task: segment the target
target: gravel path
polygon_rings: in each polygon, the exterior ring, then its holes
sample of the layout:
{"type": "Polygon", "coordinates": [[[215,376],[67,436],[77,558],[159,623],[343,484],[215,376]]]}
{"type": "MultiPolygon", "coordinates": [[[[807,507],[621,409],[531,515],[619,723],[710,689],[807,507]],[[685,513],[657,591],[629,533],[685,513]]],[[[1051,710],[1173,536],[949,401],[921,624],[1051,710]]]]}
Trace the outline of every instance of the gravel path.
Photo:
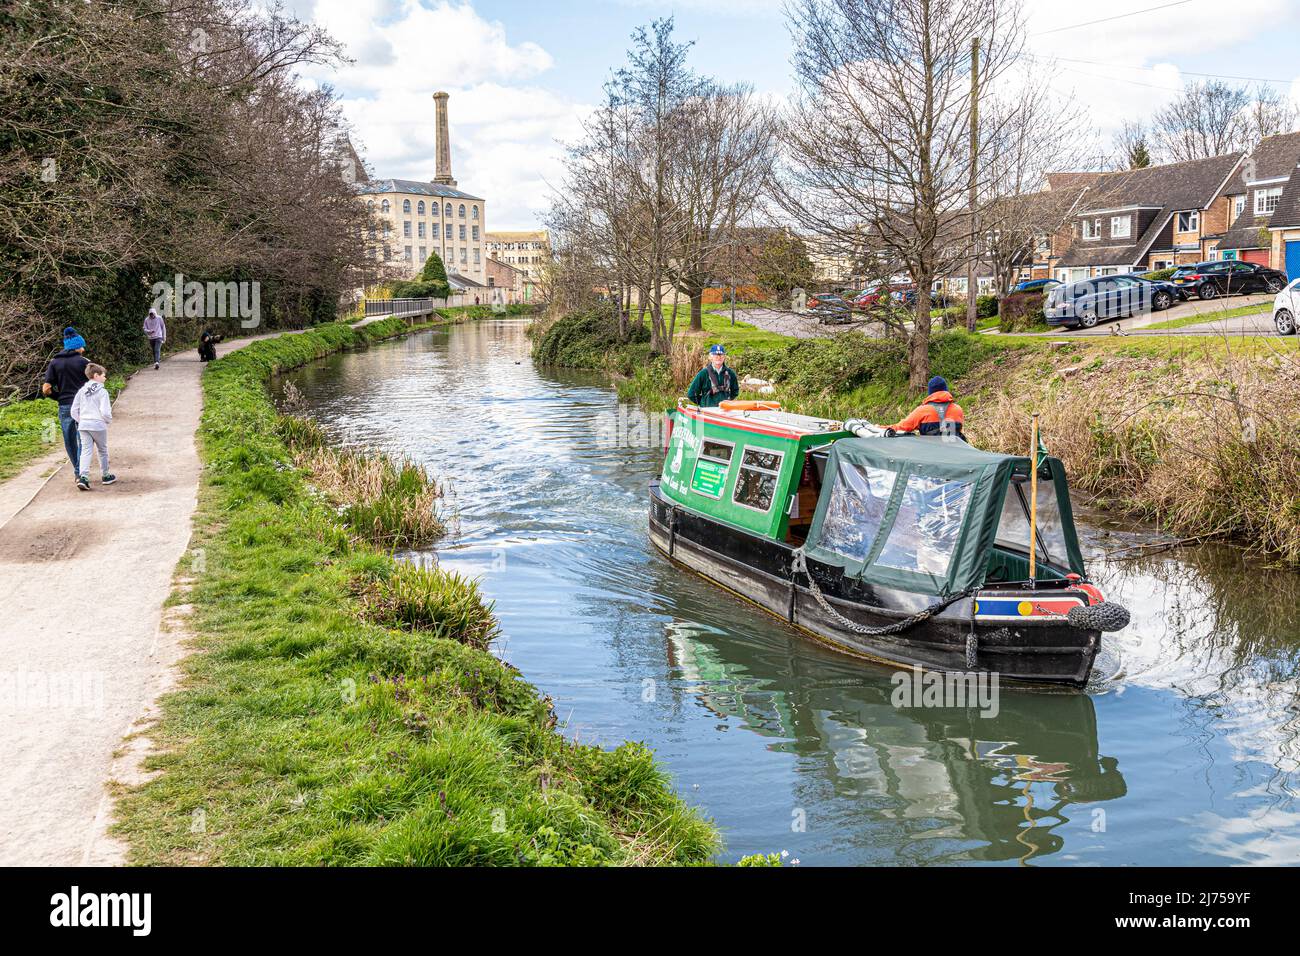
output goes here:
{"type": "MultiPolygon", "coordinates": [[[[173,678],[173,665],[183,653],[178,630],[164,623],[163,605],[173,590],[173,572],[188,546],[200,472],[195,436],[202,408],[201,363],[192,349],[135,374],[115,405],[109,454],[118,483],[100,486],[98,460],[92,468],[92,492],[77,491],[67,462],[47,480],[49,457],[31,466],[0,499],[9,503],[0,515],[0,570],[5,593],[0,624],[0,760],[0,865],[71,865],[122,862],[124,848],[103,836],[110,810],[104,782],[119,775],[123,738],[150,720],[152,704],[173,678]]],[[[178,624],[187,609],[171,608],[167,619],[178,624]]],[[[222,355],[253,339],[219,344],[222,355]]]]}
{"type": "MultiPolygon", "coordinates": [[[[763,308],[745,310],[737,309],[736,319],[767,331],[799,338],[827,338],[850,331],[860,331],[868,335],[881,335],[884,329],[879,323],[859,321],[843,324],[824,324],[809,316],[763,308]]],[[[718,316],[729,318],[730,312],[718,312],[718,316]]]]}

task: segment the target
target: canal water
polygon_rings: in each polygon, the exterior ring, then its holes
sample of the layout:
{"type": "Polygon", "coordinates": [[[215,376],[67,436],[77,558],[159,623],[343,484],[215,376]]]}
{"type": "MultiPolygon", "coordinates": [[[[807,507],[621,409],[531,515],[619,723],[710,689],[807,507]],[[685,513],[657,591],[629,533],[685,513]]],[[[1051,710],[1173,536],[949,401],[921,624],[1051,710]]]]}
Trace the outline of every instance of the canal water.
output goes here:
{"type": "Polygon", "coordinates": [[[1201,546],[1126,560],[1105,555],[1151,538],[1084,512],[1083,542],[1093,580],[1134,613],[1129,629],[1109,637],[1102,675],[1086,693],[1002,690],[997,711],[896,708],[890,670],[848,659],[814,645],[775,618],[668,564],[647,541],[646,485],[659,471],[661,438],[598,377],[533,367],[523,321],[502,319],[452,327],[326,359],[284,378],[301,389],[309,412],[340,442],[410,456],[450,483],[458,528],[435,556],[443,566],[480,578],[503,626],[496,651],[550,697],[569,736],[609,747],[629,738],[652,746],[682,795],[717,823],[725,839],[722,862],[752,853],[785,851],[801,864],[1168,865],[1300,862],[1300,576],[1245,562],[1235,549],[1201,546]]]}

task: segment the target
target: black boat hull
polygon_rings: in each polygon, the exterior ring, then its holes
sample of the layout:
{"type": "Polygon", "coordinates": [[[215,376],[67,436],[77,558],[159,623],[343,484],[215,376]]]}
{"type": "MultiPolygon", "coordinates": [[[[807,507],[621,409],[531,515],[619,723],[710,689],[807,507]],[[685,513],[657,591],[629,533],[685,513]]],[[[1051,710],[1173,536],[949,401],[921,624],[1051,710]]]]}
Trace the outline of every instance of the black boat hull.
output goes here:
{"type": "MultiPolygon", "coordinates": [[[[962,599],[925,621],[897,635],[863,636],[845,627],[819,604],[804,575],[792,575],[793,546],[736,529],[681,507],[661,495],[657,480],[650,485],[649,534],[654,545],[673,561],[791,623],[801,631],[845,653],[886,664],[955,672],[995,672],[1000,680],[1078,687],[1085,686],[1100,648],[1100,632],[1072,627],[1062,618],[1028,618],[1011,622],[985,622],[975,617],[972,598],[962,599]]],[[[843,576],[840,569],[808,560],[808,569],[827,601],[838,614],[860,626],[877,627],[896,622],[925,608],[934,598],[873,587],[843,576]]],[[[984,596],[1020,594],[989,587],[984,596]]]]}

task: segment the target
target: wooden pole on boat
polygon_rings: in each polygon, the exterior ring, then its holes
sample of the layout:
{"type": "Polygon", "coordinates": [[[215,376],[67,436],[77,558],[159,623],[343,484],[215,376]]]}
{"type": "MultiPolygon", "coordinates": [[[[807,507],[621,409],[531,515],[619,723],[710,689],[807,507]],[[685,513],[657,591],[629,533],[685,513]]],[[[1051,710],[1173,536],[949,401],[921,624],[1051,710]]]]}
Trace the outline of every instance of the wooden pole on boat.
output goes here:
{"type": "Polygon", "coordinates": [[[1038,483],[1038,469],[1037,454],[1039,443],[1039,414],[1033,412],[1031,430],[1031,446],[1029,454],[1031,465],[1030,481],[1031,485],[1029,553],[1029,579],[1032,587],[1036,577],[1036,522],[1038,483]]]}

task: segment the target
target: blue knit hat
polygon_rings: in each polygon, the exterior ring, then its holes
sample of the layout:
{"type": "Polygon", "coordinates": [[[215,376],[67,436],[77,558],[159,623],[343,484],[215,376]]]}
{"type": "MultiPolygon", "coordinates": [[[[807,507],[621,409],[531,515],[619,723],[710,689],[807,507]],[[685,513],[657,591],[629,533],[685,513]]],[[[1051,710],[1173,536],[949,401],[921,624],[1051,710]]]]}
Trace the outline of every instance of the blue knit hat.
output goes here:
{"type": "Polygon", "coordinates": [[[710,347],[709,352],[710,355],[725,355],[725,347],[721,344],[715,344],[710,347]]]}
{"type": "Polygon", "coordinates": [[[948,391],[948,384],[944,378],[940,376],[934,376],[929,381],[927,385],[928,393],[932,394],[939,391],[948,391]]]}
{"type": "Polygon", "coordinates": [[[70,351],[85,348],[86,344],[84,339],[77,331],[74,327],[69,326],[64,329],[63,334],[63,345],[64,349],[70,351]]]}

